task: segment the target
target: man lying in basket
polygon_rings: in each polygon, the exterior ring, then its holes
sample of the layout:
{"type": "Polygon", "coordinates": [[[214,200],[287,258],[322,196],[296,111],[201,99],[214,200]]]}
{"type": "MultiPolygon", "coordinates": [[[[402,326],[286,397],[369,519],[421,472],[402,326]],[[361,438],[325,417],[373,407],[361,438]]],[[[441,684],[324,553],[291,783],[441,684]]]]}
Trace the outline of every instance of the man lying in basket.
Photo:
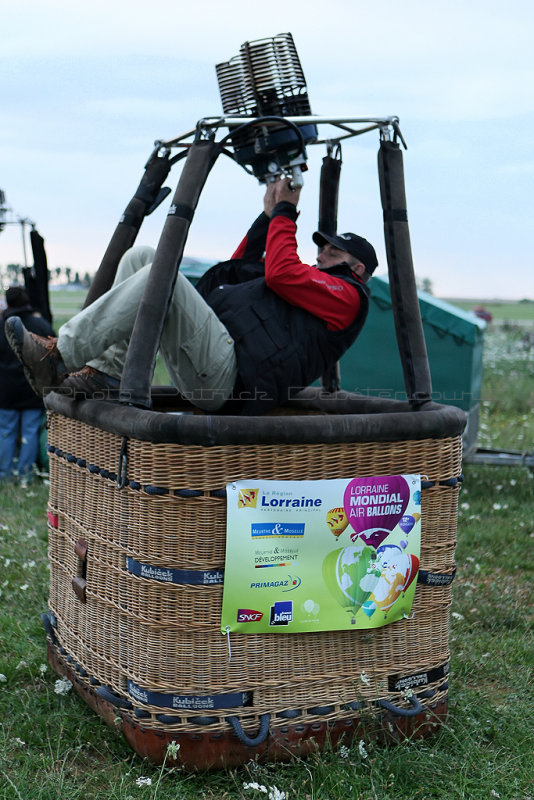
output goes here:
{"type": "MultiPolygon", "coordinates": [[[[369,291],[365,284],[378,264],[373,246],[365,239],[351,232],[333,236],[317,232],[312,236],[319,249],[316,267],[303,264],[297,254],[296,232],[297,206],[300,190],[291,190],[288,179],[280,179],[267,185],[263,212],[254,222],[231,260],[210,268],[195,287],[179,272],[160,342],[161,355],[173,383],[185,397],[202,410],[246,414],[262,414],[279,405],[316,380],[338,361],[360,332],[367,316],[369,291]]],[[[24,367],[28,381],[39,396],[53,390],[75,397],[118,397],[122,372],[131,333],[155,251],[149,247],[133,247],[122,256],[112,288],[62,326],[58,338],[44,338],[27,331],[18,317],[10,317],[6,324],[6,337],[24,367]]]]}

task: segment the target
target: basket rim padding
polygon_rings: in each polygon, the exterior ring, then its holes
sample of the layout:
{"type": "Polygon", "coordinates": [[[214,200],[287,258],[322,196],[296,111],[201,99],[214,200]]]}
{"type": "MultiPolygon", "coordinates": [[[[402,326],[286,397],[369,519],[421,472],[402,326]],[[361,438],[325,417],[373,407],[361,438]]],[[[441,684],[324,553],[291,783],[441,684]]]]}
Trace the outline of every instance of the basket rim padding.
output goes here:
{"type": "Polygon", "coordinates": [[[345,442],[388,442],[451,437],[461,435],[466,425],[466,413],[457,407],[428,402],[416,410],[407,402],[342,392],[327,394],[322,390],[311,387],[302,391],[284,407],[284,414],[249,417],[198,413],[181,415],[142,409],[115,401],[90,399],[76,399],[54,392],[45,397],[45,408],[116,435],[153,443],[172,443],[207,446],[225,445],[326,443],[345,442]]]}

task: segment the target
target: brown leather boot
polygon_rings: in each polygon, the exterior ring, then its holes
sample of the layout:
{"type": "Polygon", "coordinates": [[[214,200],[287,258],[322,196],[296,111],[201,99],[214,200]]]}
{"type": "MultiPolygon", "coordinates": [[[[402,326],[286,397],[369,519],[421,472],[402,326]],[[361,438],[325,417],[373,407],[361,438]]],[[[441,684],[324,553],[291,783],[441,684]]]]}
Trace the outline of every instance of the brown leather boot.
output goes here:
{"type": "Polygon", "coordinates": [[[56,389],[59,393],[68,395],[76,399],[115,399],[119,397],[120,382],[119,380],[100,371],[86,364],[81,370],[69,374],[56,389]]]}
{"type": "Polygon", "coordinates": [[[5,334],[11,348],[23,366],[26,379],[36,394],[42,396],[51,391],[63,381],[68,374],[57,346],[57,338],[40,336],[27,330],[19,317],[13,316],[8,318],[5,324],[5,334]]]}

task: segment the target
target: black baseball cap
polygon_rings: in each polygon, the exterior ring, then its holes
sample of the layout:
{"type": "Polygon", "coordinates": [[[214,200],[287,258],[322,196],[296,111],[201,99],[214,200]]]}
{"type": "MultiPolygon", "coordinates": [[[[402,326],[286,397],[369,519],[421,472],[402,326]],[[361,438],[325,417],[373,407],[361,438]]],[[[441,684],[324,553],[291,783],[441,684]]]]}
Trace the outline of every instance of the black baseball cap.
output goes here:
{"type": "Polygon", "coordinates": [[[365,266],[367,272],[372,274],[378,265],[376,254],[374,248],[366,239],[351,232],[333,235],[328,235],[318,231],[313,234],[313,241],[319,246],[323,246],[327,242],[338,248],[347,252],[354,257],[360,260],[365,266]]]}

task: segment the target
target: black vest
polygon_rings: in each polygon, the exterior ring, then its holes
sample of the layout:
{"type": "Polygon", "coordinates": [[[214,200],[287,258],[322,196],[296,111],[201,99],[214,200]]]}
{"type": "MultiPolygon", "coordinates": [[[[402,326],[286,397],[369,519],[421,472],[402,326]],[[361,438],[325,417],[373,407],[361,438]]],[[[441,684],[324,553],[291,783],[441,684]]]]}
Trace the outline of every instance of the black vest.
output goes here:
{"type": "Polygon", "coordinates": [[[304,309],[286,302],[266,285],[263,264],[253,264],[234,259],[214,266],[198,282],[196,288],[215,312],[234,340],[237,359],[238,377],[232,398],[223,407],[222,412],[250,415],[263,414],[284,402],[312,383],[340,358],[357,337],[366,319],[369,303],[369,289],[355,278],[349,267],[343,264],[322,271],[342,279],[355,286],[360,295],[360,312],[350,327],[340,330],[328,330],[326,322],[304,309]]]}

